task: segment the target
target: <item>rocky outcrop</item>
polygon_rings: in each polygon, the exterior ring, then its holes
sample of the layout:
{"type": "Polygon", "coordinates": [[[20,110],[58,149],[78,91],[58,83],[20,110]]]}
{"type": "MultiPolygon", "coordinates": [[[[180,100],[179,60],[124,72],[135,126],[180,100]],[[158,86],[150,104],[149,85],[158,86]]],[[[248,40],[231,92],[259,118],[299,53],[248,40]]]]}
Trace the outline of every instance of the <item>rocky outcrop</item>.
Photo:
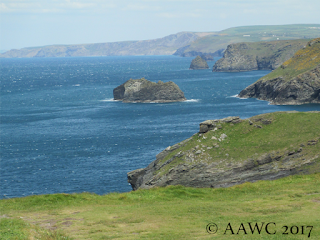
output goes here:
{"type": "Polygon", "coordinates": [[[279,105],[298,105],[312,103],[320,103],[320,64],[316,68],[300,75],[296,77],[289,81],[287,81],[280,77],[267,81],[259,81],[249,86],[240,92],[238,96],[242,98],[256,98],[268,101],[272,104],[279,105]]]}
{"type": "Polygon", "coordinates": [[[307,44],[307,40],[292,40],[290,41],[279,41],[251,43],[240,43],[232,44],[228,45],[223,57],[217,61],[213,67],[213,72],[239,72],[243,71],[264,70],[273,70],[280,66],[284,62],[293,56],[296,51],[302,48],[307,44]]]}
{"type": "MultiPolygon", "coordinates": [[[[181,185],[193,187],[211,187],[216,188],[223,187],[227,187],[246,182],[253,182],[259,180],[270,180],[305,172],[309,165],[320,167],[320,154],[319,147],[320,131],[314,134],[315,138],[310,139],[295,146],[289,144],[283,148],[270,149],[263,153],[255,154],[244,159],[236,158],[230,158],[228,154],[227,145],[238,135],[228,134],[224,134],[224,129],[229,129],[233,127],[235,132],[241,127],[240,133],[244,131],[250,132],[255,131],[254,137],[258,133],[275,125],[279,123],[279,119],[275,118],[278,113],[260,115],[244,120],[237,117],[233,117],[217,120],[208,120],[200,124],[200,131],[188,139],[167,148],[157,155],[155,160],[145,168],[139,169],[128,173],[128,181],[134,190],[171,185],[181,185]]],[[[279,113],[280,114],[290,114],[294,117],[295,112],[279,113]]],[[[319,122],[319,112],[315,112],[313,116],[316,116],[319,122]]],[[[276,130],[271,134],[275,134],[281,132],[276,130]]],[[[297,125],[302,124],[297,121],[297,125]]],[[[249,143],[252,144],[252,138],[249,143]]],[[[270,129],[266,132],[270,133],[270,129]]]]}
{"type": "Polygon", "coordinates": [[[198,56],[194,59],[193,59],[190,65],[190,68],[188,68],[194,70],[203,69],[208,69],[209,67],[206,61],[206,59],[205,61],[202,57],[198,56]]]}
{"type": "Polygon", "coordinates": [[[131,79],[119,86],[113,90],[114,100],[120,100],[124,102],[159,102],[157,103],[166,102],[170,102],[185,101],[186,99],[184,96],[184,94],[176,84],[170,81],[165,83],[159,80],[158,83],[154,83],[143,78],[141,79],[131,79]]]}
{"type": "Polygon", "coordinates": [[[256,98],[268,101],[272,104],[285,105],[297,105],[311,103],[320,103],[320,37],[309,42],[306,47],[298,51],[294,56],[284,63],[277,69],[273,72],[263,77],[240,92],[238,96],[242,98],[256,98]]]}

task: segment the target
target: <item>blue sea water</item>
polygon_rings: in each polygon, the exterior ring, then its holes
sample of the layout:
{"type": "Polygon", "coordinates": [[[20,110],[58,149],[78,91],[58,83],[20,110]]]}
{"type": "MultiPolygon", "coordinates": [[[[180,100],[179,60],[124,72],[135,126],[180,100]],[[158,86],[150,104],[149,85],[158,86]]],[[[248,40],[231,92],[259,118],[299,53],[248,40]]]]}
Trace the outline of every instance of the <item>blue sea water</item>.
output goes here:
{"type": "MultiPolygon", "coordinates": [[[[235,97],[241,90],[269,72],[270,71],[258,71],[235,73],[214,73],[209,70],[188,70],[192,58],[183,58],[172,56],[128,56],[126,57],[104,57],[0,59],[1,89],[1,141],[0,198],[11,198],[39,194],[56,193],[93,192],[99,194],[130,191],[131,187],[127,182],[126,173],[135,169],[145,167],[155,159],[155,155],[168,146],[184,140],[198,131],[200,122],[209,119],[217,119],[229,116],[238,116],[245,118],[268,112],[293,110],[302,111],[320,110],[320,105],[284,106],[276,106],[254,99],[240,99],[235,97]],[[113,100],[113,89],[131,78],[142,78],[154,81],[174,81],[186,95],[187,101],[175,103],[124,103],[113,100]]],[[[210,69],[215,62],[209,62],[210,69]]]]}

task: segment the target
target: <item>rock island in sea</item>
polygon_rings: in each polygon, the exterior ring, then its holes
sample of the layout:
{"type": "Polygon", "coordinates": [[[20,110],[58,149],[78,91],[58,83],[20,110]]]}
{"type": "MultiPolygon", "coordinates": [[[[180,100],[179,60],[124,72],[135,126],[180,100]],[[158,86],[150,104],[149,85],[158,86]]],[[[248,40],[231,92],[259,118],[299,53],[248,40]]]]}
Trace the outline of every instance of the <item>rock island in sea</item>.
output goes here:
{"type": "Polygon", "coordinates": [[[124,102],[155,102],[159,103],[172,102],[185,101],[186,99],[183,92],[180,89],[177,84],[171,81],[167,82],[158,81],[157,83],[148,80],[144,78],[139,79],[131,79],[119,86],[114,89],[113,92],[114,100],[120,100],[124,102]]]}
{"type": "Polygon", "coordinates": [[[189,69],[193,70],[204,69],[208,69],[209,67],[206,61],[206,60],[199,56],[198,56],[194,59],[193,59],[190,65],[190,68],[189,69]]]}

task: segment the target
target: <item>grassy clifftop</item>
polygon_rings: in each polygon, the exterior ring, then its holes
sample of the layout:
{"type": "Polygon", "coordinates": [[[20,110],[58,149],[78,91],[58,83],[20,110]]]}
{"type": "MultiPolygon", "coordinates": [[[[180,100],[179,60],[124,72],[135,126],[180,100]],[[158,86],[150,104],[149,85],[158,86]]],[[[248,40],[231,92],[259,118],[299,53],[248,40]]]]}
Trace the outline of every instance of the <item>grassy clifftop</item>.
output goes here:
{"type": "Polygon", "coordinates": [[[254,183],[247,183],[233,187],[216,189],[208,188],[193,188],[178,186],[172,186],[147,190],[142,190],[126,193],[114,193],[102,196],[87,193],[77,194],[55,194],[0,200],[0,238],[21,240],[32,239],[43,239],[47,240],[60,239],[94,239],[217,239],[300,239],[318,239],[320,233],[319,222],[320,200],[320,173],[302,176],[298,175],[272,181],[261,181],[254,183]],[[259,235],[257,231],[252,234],[247,222],[260,225],[263,223],[275,222],[277,226],[271,225],[269,230],[276,233],[272,235],[268,234],[264,229],[259,235]],[[215,223],[218,227],[217,234],[209,234],[206,230],[206,226],[210,223],[215,223]],[[290,229],[293,225],[299,228],[299,234],[291,234],[290,229]],[[247,234],[242,231],[237,234],[241,222],[244,224],[247,234]],[[234,235],[230,230],[225,233],[228,223],[233,227],[234,235]],[[283,226],[289,226],[289,235],[283,234],[284,230],[283,226]],[[306,226],[314,226],[310,234],[310,229],[306,226]],[[302,226],[304,226],[304,233],[302,233],[302,226]]]}
{"type": "Polygon", "coordinates": [[[292,57],[295,53],[297,51],[307,45],[309,40],[303,39],[298,40],[288,40],[265,42],[246,42],[233,44],[229,45],[224,53],[224,57],[218,60],[213,67],[213,71],[220,72],[237,72],[241,71],[264,70],[272,70],[277,68],[284,62],[292,57]]]}
{"type": "Polygon", "coordinates": [[[191,43],[189,47],[185,49],[180,55],[188,55],[188,53],[196,52],[207,53],[214,53],[222,49],[226,49],[228,45],[235,43],[244,42],[252,42],[267,41],[284,40],[305,39],[309,39],[316,38],[320,36],[320,24],[296,24],[294,25],[285,25],[263,26],[252,26],[236,27],[223,30],[214,34],[203,37],[198,39],[191,43]]]}
{"type": "Polygon", "coordinates": [[[308,43],[306,47],[299,50],[295,53],[293,57],[286,61],[277,69],[271,73],[261,78],[261,81],[265,81],[279,77],[281,77],[285,80],[289,80],[292,78],[310,70],[314,68],[320,64],[320,37],[312,40],[308,43]]]}
{"type": "Polygon", "coordinates": [[[256,98],[269,101],[273,104],[286,105],[295,105],[313,103],[320,104],[320,38],[317,38],[310,41],[305,48],[298,50],[293,57],[283,63],[282,65],[272,72],[261,78],[256,82],[247,87],[239,93],[239,97],[246,98],[256,98]]]}

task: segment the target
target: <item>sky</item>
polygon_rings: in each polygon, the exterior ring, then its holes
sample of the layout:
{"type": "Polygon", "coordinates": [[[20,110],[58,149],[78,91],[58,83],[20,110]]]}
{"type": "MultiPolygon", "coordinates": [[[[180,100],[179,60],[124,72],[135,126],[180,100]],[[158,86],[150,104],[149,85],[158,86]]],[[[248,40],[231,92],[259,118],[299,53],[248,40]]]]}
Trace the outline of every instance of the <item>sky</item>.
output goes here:
{"type": "Polygon", "coordinates": [[[76,44],[110,42],[133,40],[145,40],[159,38],[182,31],[205,32],[219,31],[231,27],[255,25],[275,25],[304,23],[309,24],[320,24],[320,0],[224,0],[220,1],[212,0],[0,0],[0,50],[21,49],[19,48],[60,44],[76,44]]]}

